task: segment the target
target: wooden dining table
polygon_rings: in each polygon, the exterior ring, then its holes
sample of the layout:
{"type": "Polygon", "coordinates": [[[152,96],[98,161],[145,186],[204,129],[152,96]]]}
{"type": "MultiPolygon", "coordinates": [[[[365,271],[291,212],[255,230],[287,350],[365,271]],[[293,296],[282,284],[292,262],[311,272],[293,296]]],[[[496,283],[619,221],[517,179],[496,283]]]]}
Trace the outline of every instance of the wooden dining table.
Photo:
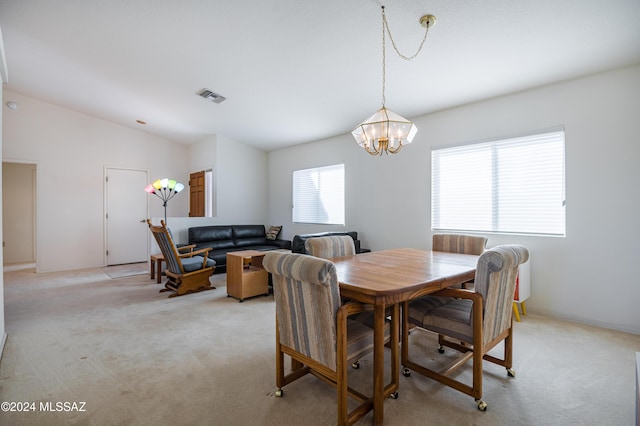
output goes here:
{"type": "Polygon", "coordinates": [[[399,309],[400,303],[412,300],[447,287],[463,283],[474,279],[478,256],[472,255],[405,248],[399,248],[365,253],[332,259],[337,270],[341,296],[374,306],[373,399],[374,424],[383,424],[384,399],[391,395],[397,396],[399,384],[399,309]],[[384,329],[389,307],[391,312],[391,373],[390,382],[385,386],[384,352],[385,348],[384,329]]]}

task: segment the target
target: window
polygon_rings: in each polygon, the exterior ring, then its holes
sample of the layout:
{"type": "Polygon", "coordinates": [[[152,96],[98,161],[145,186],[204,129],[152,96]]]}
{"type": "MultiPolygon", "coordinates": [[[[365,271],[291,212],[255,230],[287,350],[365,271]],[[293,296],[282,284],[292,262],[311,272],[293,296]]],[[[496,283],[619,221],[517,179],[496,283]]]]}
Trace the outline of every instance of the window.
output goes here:
{"type": "Polygon", "coordinates": [[[444,230],[565,236],[564,143],[564,129],[544,133],[482,143],[432,149],[432,230],[444,230]]]}
{"type": "Polygon", "coordinates": [[[298,223],[331,224],[345,225],[344,200],[344,164],[293,171],[293,222],[298,223]]]}

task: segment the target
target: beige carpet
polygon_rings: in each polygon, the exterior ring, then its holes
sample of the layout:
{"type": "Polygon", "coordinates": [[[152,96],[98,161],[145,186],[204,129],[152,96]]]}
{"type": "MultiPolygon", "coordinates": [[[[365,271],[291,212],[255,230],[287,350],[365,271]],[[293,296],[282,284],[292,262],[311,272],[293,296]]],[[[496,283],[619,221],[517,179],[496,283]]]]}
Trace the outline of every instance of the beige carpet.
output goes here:
{"type": "MultiPolygon", "coordinates": [[[[5,273],[5,312],[8,337],[0,367],[0,401],[35,402],[36,412],[0,412],[0,425],[335,425],[335,390],[315,378],[307,377],[286,387],[284,398],[274,398],[274,298],[261,296],[240,302],[226,296],[225,274],[213,276],[215,290],[169,299],[147,274],[111,280],[100,268],[62,273],[36,274],[29,270],[5,273]],[[85,402],[85,412],[40,412],[40,403],[85,402]]],[[[400,378],[399,400],[385,400],[385,425],[631,425],[635,423],[635,352],[640,350],[640,336],[554,320],[530,313],[516,324],[514,354],[516,378],[507,379],[504,369],[489,363],[485,365],[484,398],[489,405],[488,412],[478,412],[472,398],[416,374],[400,378]]],[[[417,332],[410,336],[415,349],[427,359],[447,359],[436,352],[431,335],[417,332]]],[[[366,391],[371,381],[371,358],[364,358],[361,370],[350,370],[350,378],[357,387],[366,391]]],[[[372,417],[369,413],[358,425],[370,424],[372,417]]],[[[470,368],[465,368],[460,374],[469,377],[470,368]]]]}
{"type": "Polygon", "coordinates": [[[139,275],[149,274],[149,267],[147,262],[140,263],[136,263],[108,266],[100,269],[105,273],[112,279],[116,279],[134,276],[139,275]]]}

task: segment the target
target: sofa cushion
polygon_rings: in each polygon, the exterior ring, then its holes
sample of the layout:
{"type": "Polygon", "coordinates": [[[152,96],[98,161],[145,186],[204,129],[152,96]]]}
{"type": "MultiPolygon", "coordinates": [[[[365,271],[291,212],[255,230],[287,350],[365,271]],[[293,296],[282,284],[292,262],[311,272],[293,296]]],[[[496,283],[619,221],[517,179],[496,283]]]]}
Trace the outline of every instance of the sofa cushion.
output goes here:
{"type": "MultiPolygon", "coordinates": [[[[193,257],[188,257],[181,259],[183,267],[186,273],[195,271],[203,268],[204,260],[202,256],[191,256],[193,257]]],[[[206,267],[214,267],[217,263],[212,259],[208,258],[206,261],[206,267]]]]}
{"type": "Polygon", "coordinates": [[[233,237],[235,239],[254,238],[259,237],[266,238],[266,233],[264,225],[232,225],[233,237]]]}
{"type": "Polygon", "coordinates": [[[226,254],[230,251],[235,251],[237,250],[232,250],[225,249],[221,250],[213,250],[209,252],[208,257],[216,262],[217,268],[215,269],[219,270],[219,267],[225,267],[226,265],[226,254]]]}
{"type": "Polygon", "coordinates": [[[194,244],[198,247],[209,247],[215,249],[231,248],[235,246],[233,239],[233,231],[231,226],[204,226],[200,227],[193,227],[188,229],[189,237],[189,244],[194,244]]]}
{"type": "Polygon", "coordinates": [[[244,247],[258,245],[266,245],[266,234],[264,225],[233,225],[232,228],[235,247],[244,247]]]}
{"type": "Polygon", "coordinates": [[[235,247],[241,248],[244,249],[248,246],[262,246],[267,244],[267,240],[265,236],[261,237],[251,238],[246,238],[236,239],[235,242],[235,247]]]}

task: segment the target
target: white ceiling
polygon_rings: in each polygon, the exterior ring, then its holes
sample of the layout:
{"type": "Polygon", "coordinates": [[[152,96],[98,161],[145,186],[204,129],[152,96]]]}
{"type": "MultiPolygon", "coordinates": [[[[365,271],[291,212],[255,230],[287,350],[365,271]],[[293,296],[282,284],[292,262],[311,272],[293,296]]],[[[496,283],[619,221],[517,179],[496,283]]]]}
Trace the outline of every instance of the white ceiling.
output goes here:
{"type": "MultiPolygon", "coordinates": [[[[347,133],[381,106],[381,21],[379,0],[108,0],[0,0],[0,20],[9,74],[7,89],[182,143],[194,143],[209,135],[218,134],[269,150],[347,133]],[[195,95],[205,87],[228,98],[217,105],[195,95]],[[137,118],[148,123],[145,127],[136,123],[137,118]]],[[[418,19],[428,12],[438,19],[417,59],[407,62],[398,57],[387,40],[386,106],[408,118],[446,108],[640,62],[640,0],[389,0],[384,2],[390,29],[400,51],[407,56],[415,52],[424,33],[418,19]]]]}

